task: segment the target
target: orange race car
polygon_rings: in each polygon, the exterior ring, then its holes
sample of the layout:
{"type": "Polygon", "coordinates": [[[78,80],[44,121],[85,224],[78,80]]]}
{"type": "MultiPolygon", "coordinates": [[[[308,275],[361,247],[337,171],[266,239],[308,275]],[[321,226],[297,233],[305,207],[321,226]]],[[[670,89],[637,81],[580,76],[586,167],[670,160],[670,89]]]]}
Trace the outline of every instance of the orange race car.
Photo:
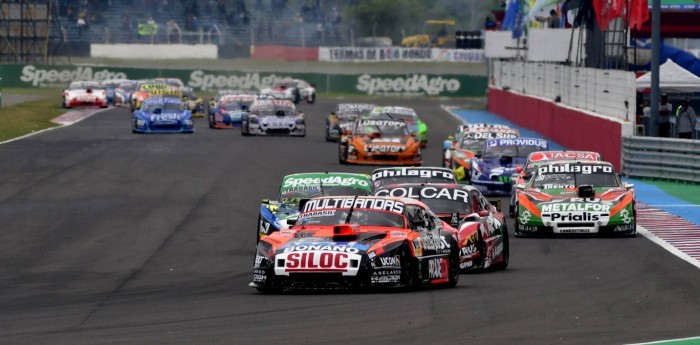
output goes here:
{"type": "Polygon", "coordinates": [[[414,131],[409,133],[407,125],[404,121],[371,119],[357,119],[351,131],[347,132],[352,134],[341,136],[339,147],[339,163],[344,164],[394,165],[409,165],[418,166],[423,162],[419,139],[414,131]]]}

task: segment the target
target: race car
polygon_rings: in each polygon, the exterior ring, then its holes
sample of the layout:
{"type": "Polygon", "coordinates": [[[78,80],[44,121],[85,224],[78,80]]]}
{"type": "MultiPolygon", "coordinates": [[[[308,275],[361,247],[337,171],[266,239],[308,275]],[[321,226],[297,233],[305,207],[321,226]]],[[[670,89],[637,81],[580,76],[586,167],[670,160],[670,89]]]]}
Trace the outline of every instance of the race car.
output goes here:
{"type": "Polygon", "coordinates": [[[457,183],[454,174],[450,169],[437,167],[388,167],[384,168],[379,168],[374,170],[371,175],[371,183],[374,190],[387,185],[409,183],[435,183],[448,184],[457,183]]]}
{"type": "Polygon", "coordinates": [[[571,161],[583,160],[584,161],[602,161],[600,153],[589,151],[536,151],[528,155],[525,164],[521,167],[516,167],[516,173],[512,175],[511,182],[512,186],[511,191],[511,198],[509,206],[509,215],[513,218],[517,202],[517,195],[519,191],[527,183],[538,166],[555,160],[560,161],[564,160],[571,161]]]}
{"type": "Polygon", "coordinates": [[[326,133],[325,137],[326,141],[337,141],[343,135],[347,135],[351,129],[354,122],[359,116],[369,115],[369,113],[375,106],[374,104],[356,103],[341,103],[336,106],[335,111],[330,114],[326,119],[325,130],[326,128],[326,133]]]}
{"type": "Polygon", "coordinates": [[[289,290],[320,289],[372,289],[413,288],[421,286],[438,286],[455,287],[459,280],[459,248],[456,230],[436,217],[424,203],[413,199],[378,197],[343,196],[314,198],[305,203],[297,223],[290,229],[277,232],[263,238],[258,243],[253,270],[253,281],[248,285],[265,294],[289,290]]]}
{"type": "Polygon", "coordinates": [[[210,112],[208,117],[209,127],[212,128],[232,128],[241,126],[241,119],[243,115],[247,113],[250,107],[257,97],[253,95],[237,94],[227,95],[221,96],[219,101],[214,105],[210,107],[210,112]]]}
{"type": "Polygon", "coordinates": [[[186,133],[193,133],[194,129],[194,124],[192,119],[191,112],[187,110],[180,97],[157,96],[142,100],[140,109],[135,110],[132,115],[133,121],[132,133],[171,133],[175,132],[186,133]]]}
{"type": "Polygon", "coordinates": [[[471,174],[470,165],[471,160],[481,153],[485,140],[491,138],[514,138],[519,137],[519,131],[502,125],[473,124],[461,125],[458,130],[457,137],[449,137],[443,144],[443,166],[451,168],[454,171],[457,178],[460,183],[468,183],[471,174]]]}
{"type": "Polygon", "coordinates": [[[365,196],[371,194],[371,189],[369,175],[361,174],[338,172],[300,173],[288,175],[282,178],[278,200],[263,199],[258,220],[257,238],[259,239],[274,232],[286,229],[296,223],[299,213],[299,204],[314,197],[343,195],[348,196],[358,195],[365,196]]]}
{"type": "Polygon", "coordinates": [[[183,81],[179,78],[155,78],[154,81],[156,83],[161,83],[166,84],[170,86],[175,89],[179,89],[180,88],[185,87],[185,85],[183,81]]]}
{"type": "Polygon", "coordinates": [[[301,79],[280,79],[275,81],[271,87],[267,88],[263,88],[260,92],[261,95],[266,95],[271,96],[276,99],[291,101],[296,104],[303,100],[310,104],[314,103],[316,99],[316,93],[315,86],[301,79]]]}
{"type": "Polygon", "coordinates": [[[549,144],[548,140],[533,138],[515,138],[511,139],[487,139],[482,150],[482,155],[474,158],[470,161],[471,173],[469,182],[487,196],[499,195],[510,196],[512,185],[510,181],[518,166],[522,166],[530,153],[549,149],[549,144]]]}
{"type": "Polygon", "coordinates": [[[504,269],[508,266],[509,258],[509,246],[507,225],[504,216],[498,211],[494,205],[490,204],[478,190],[471,186],[458,184],[435,184],[409,183],[384,186],[374,192],[375,196],[405,197],[419,200],[424,203],[442,220],[458,230],[458,238],[460,246],[460,266],[462,270],[496,269],[504,269]]]}
{"type": "Polygon", "coordinates": [[[379,119],[400,120],[406,122],[408,126],[409,132],[413,133],[415,132],[421,143],[421,147],[425,147],[427,144],[427,125],[419,118],[414,109],[405,107],[393,106],[386,106],[382,107],[377,107],[373,108],[369,115],[369,118],[374,119],[379,119]]]}
{"type": "Polygon", "coordinates": [[[197,96],[194,91],[191,87],[181,87],[176,89],[182,93],[183,103],[186,105],[187,109],[191,111],[193,117],[204,117],[206,111],[203,99],[197,96]]]}
{"type": "Polygon", "coordinates": [[[139,82],[132,80],[125,80],[116,87],[114,91],[114,105],[126,105],[131,103],[131,98],[133,93],[135,89],[139,82]]]}
{"type": "Polygon", "coordinates": [[[108,79],[110,80],[105,80],[101,82],[102,87],[104,88],[107,94],[107,98],[108,104],[114,105],[115,103],[115,96],[116,88],[120,86],[119,85],[128,80],[120,79],[108,79]]]}
{"type": "Polygon", "coordinates": [[[167,84],[161,83],[152,83],[148,81],[144,81],[146,82],[141,82],[137,85],[135,90],[132,94],[131,99],[131,111],[133,112],[141,107],[141,103],[144,99],[148,98],[153,91],[157,90],[162,91],[169,90],[173,90],[173,87],[167,84]]]}
{"type": "Polygon", "coordinates": [[[600,161],[556,161],[538,166],[532,177],[518,194],[517,207],[515,217],[515,236],[522,236],[564,234],[591,234],[632,236],[636,235],[636,205],[632,184],[622,184],[611,163],[600,161]]]}
{"type": "Polygon", "coordinates": [[[62,105],[64,108],[85,107],[97,107],[104,108],[108,107],[107,93],[99,82],[87,81],[75,81],[70,83],[68,87],[62,92],[62,105]]]}
{"type": "Polygon", "coordinates": [[[304,114],[296,109],[295,105],[291,101],[281,100],[265,100],[257,99],[252,103],[249,112],[241,115],[241,133],[243,136],[254,135],[284,135],[302,137],[306,136],[306,128],[304,114]]]}
{"type": "Polygon", "coordinates": [[[339,163],[344,164],[394,165],[421,165],[423,160],[419,141],[415,133],[409,133],[407,125],[404,121],[371,119],[358,119],[353,126],[352,134],[343,136],[339,142],[339,163]]]}

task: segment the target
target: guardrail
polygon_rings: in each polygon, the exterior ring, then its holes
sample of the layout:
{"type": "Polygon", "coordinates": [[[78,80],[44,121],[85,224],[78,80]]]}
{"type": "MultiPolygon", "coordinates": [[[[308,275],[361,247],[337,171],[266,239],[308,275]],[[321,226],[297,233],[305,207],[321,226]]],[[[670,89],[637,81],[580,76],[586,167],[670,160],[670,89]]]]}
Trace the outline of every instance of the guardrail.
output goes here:
{"type": "Polygon", "coordinates": [[[664,138],[633,136],[624,136],[622,144],[622,174],[626,176],[668,179],[700,183],[700,141],[684,139],[664,138]]]}

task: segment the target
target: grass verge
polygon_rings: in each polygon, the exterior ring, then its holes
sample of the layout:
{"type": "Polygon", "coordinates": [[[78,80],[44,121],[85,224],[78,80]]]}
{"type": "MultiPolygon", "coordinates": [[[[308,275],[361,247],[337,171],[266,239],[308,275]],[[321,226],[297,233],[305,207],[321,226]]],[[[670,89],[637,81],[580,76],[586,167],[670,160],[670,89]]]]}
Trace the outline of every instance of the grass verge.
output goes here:
{"type": "Polygon", "coordinates": [[[28,95],[38,95],[38,99],[21,103],[0,109],[0,142],[15,138],[37,131],[58,126],[58,125],[49,121],[67,111],[60,106],[60,90],[61,89],[3,89],[4,96],[12,97],[13,94],[28,95]]]}

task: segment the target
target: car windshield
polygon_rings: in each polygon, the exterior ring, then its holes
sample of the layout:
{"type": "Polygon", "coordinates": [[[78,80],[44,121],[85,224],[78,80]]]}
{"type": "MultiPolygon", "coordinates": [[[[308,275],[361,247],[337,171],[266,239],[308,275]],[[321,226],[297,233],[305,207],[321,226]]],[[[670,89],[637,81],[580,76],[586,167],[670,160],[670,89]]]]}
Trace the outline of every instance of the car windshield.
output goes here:
{"type": "MultiPolygon", "coordinates": [[[[244,110],[242,103],[233,101],[234,102],[228,102],[222,103],[220,107],[225,110],[228,111],[237,111],[244,110]]],[[[246,108],[247,110],[247,105],[246,108]]]]}
{"type": "Polygon", "coordinates": [[[280,200],[287,202],[299,199],[308,199],[319,196],[344,196],[346,195],[351,196],[358,195],[363,196],[368,194],[367,190],[350,186],[323,186],[321,189],[321,185],[309,185],[305,186],[300,186],[283,190],[280,195],[280,200]]]}
{"type": "Polygon", "coordinates": [[[482,157],[483,159],[494,158],[499,158],[505,156],[525,158],[531,153],[537,151],[541,151],[543,147],[537,146],[533,146],[529,145],[525,146],[513,145],[497,145],[495,146],[487,147],[484,152],[482,157]]]}
{"type": "Polygon", "coordinates": [[[435,213],[453,213],[466,214],[471,213],[471,205],[468,203],[466,203],[462,200],[438,199],[431,199],[423,198],[420,200],[424,203],[435,213]]]}
{"type": "Polygon", "coordinates": [[[369,135],[373,133],[377,133],[381,136],[408,136],[408,130],[405,124],[401,122],[383,121],[379,120],[377,121],[361,121],[358,125],[357,130],[357,134],[362,135],[369,135]]]}
{"type": "Polygon", "coordinates": [[[618,187],[619,183],[615,174],[603,172],[597,172],[593,173],[552,173],[540,174],[536,176],[533,182],[533,187],[542,189],[563,188],[574,188],[583,185],[590,185],[596,187],[618,187]]]}
{"type": "Polygon", "coordinates": [[[298,84],[296,82],[289,80],[277,80],[273,85],[273,87],[294,87],[298,84]]]}
{"type": "Polygon", "coordinates": [[[467,139],[463,139],[460,143],[459,148],[462,149],[474,152],[482,151],[484,140],[467,139]]]}
{"type": "Polygon", "coordinates": [[[353,209],[350,217],[348,220],[349,209],[328,209],[330,210],[313,211],[300,214],[297,224],[302,226],[315,225],[334,225],[346,223],[351,224],[400,228],[406,229],[405,218],[401,215],[395,213],[384,211],[364,209],[353,209]]]}
{"type": "Polygon", "coordinates": [[[71,90],[82,90],[86,89],[99,90],[104,88],[99,84],[95,83],[83,83],[77,82],[79,83],[72,83],[70,84],[68,89],[71,90]]]}
{"type": "Polygon", "coordinates": [[[454,178],[449,178],[438,176],[425,177],[417,176],[392,176],[390,177],[384,177],[376,179],[373,182],[375,188],[396,184],[415,183],[455,183],[454,178]]]}
{"type": "Polygon", "coordinates": [[[119,86],[120,89],[125,90],[134,90],[134,84],[132,83],[124,82],[126,83],[121,83],[119,86]]]}
{"type": "Polygon", "coordinates": [[[145,102],[142,106],[142,110],[149,113],[157,113],[176,112],[180,112],[184,110],[182,103],[176,102],[145,102]]]}

